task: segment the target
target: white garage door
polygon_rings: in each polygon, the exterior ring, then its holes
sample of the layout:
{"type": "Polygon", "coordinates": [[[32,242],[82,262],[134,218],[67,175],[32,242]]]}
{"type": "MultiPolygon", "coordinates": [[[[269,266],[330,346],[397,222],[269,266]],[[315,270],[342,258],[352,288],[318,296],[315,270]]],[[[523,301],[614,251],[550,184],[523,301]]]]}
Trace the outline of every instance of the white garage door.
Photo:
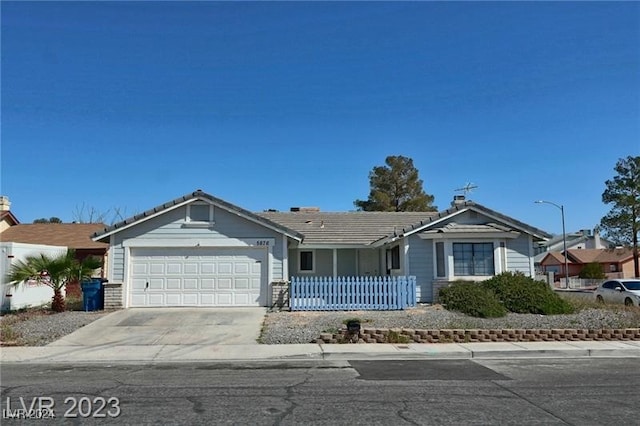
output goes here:
{"type": "Polygon", "coordinates": [[[148,249],[131,249],[130,277],[131,287],[131,306],[135,307],[150,306],[266,306],[266,279],[267,251],[263,248],[177,248],[148,249]]]}

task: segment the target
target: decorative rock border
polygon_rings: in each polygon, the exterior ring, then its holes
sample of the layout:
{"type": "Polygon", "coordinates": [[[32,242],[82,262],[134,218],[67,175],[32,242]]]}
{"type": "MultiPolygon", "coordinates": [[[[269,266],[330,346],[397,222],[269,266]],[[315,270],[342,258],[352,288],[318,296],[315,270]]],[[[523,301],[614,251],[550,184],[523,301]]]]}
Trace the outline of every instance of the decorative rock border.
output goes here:
{"type": "Polygon", "coordinates": [[[363,328],[357,335],[351,334],[344,328],[336,333],[322,333],[315,343],[462,343],[485,342],[533,342],[556,341],[598,341],[621,340],[640,340],[640,328],[608,329],[443,329],[439,330],[391,329],[363,328]]]}

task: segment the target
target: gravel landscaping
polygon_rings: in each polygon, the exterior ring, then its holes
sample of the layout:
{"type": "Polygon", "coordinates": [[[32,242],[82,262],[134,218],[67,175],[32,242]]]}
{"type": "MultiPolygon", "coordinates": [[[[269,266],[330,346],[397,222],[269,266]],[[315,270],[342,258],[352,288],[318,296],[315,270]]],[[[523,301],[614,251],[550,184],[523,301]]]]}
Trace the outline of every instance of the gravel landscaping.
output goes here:
{"type": "Polygon", "coordinates": [[[504,317],[487,319],[469,317],[459,313],[447,311],[438,305],[423,306],[403,311],[363,311],[341,312],[273,312],[267,314],[260,342],[268,344],[310,343],[319,338],[321,333],[333,333],[341,328],[346,319],[360,318],[363,327],[372,328],[439,329],[536,329],[584,328],[588,329],[617,328],[640,328],[640,311],[636,309],[603,309],[589,308],[572,315],[558,315],[508,314],[504,317]]]}
{"type": "Polygon", "coordinates": [[[68,311],[60,313],[55,313],[45,309],[34,309],[18,313],[13,313],[0,317],[0,341],[3,346],[44,346],[110,313],[102,311],[93,312],[75,311],[68,311]]]}
{"type": "MultiPolygon", "coordinates": [[[[402,311],[296,312],[271,312],[266,315],[260,342],[266,344],[289,344],[314,342],[323,333],[337,332],[346,320],[356,318],[361,320],[363,327],[374,328],[440,329],[540,329],[580,328],[591,329],[614,328],[640,328],[640,309],[623,307],[587,308],[570,315],[555,315],[509,314],[505,317],[488,319],[476,318],[445,310],[439,305],[425,305],[402,311]]],[[[106,311],[93,312],[75,311],[56,313],[43,309],[35,309],[0,317],[1,345],[44,346],[110,313],[106,311]]]]}

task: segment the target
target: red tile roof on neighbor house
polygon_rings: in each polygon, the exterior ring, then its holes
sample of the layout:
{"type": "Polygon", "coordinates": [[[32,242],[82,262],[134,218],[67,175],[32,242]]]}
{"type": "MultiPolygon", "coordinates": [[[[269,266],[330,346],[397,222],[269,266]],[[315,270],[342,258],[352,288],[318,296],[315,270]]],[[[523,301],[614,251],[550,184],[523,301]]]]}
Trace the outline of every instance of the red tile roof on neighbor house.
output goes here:
{"type": "Polygon", "coordinates": [[[98,223],[79,224],[73,223],[41,223],[37,224],[18,224],[10,227],[0,234],[0,241],[5,242],[10,242],[51,245],[56,246],[62,246],[74,249],[88,249],[107,248],[109,244],[100,242],[95,242],[91,239],[91,235],[99,230],[104,229],[105,225],[98,223]]]}
{"type": "Polygon", "coordinates": [[[6,220],[12,222],[12,226],[20,223],[16,217],[9,211],[0,211],[0,221],[2,220],[6,220]]]}
{"type": "MultiPolygon", "coordinates": [[[[630,248],[617,248],[613,249],[568,249],[568,263],[571,264],[608,263],[623,263],[633,259],[633,250],[630,248]]],[[[560,264],[564,264],[565,258],[561,252],[549,252],[542,261],[541,263],[545,265],[560,264]]]]}

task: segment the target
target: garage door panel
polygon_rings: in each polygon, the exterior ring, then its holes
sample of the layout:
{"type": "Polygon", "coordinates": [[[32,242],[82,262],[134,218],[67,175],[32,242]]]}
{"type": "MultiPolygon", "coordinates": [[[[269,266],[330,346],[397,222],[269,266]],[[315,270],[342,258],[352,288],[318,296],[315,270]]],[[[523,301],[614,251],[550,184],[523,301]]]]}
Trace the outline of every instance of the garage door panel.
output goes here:
{"type": "Polygon", "coordinates": [[[182,287],[182,279],[180,278],[168,278],[166,281],[166,289],[169,290],[180,290],[182,287]]]}
{"type": "Polygon", "coordinates": [[[166,271],[166,264],[164,263],[154,263],[156,262],[149,264],[149,274],[152,275],[165,275],[166,271]]]}
{"type": "Polygon", "coordinates": [[[148,273],[148,267],[149,265],[145,263],[137,263],[133,265],[132,270],[132,274],[133,276],[140,275],[147,275],[148,273]]]}
{"type": "Polygon", "coordinates": [[[147,298],[145,294],[132,294],[131,302],[133,306],[143,306],[148,305],[147,298]]]}
{"type": "Polygon", "coordinates": [[[260,278],[252,278],[251,281],[251,288],[257,290],[261,288],[261,282],[260,278]]]}
{"type": "Polygon", "coordinates": [[[246,248],[214,249],[198,248],[150,249],[132,249],[131,266],[131,306],[257,306],[261,304],[261,294],[266,294],[265,282],[262,278],[266,272],[262,266],[267,257],[266,249],[246,248]]]}
{"type": "Polygon", "coordinates": [[[215,279],[211,278],[202,278],[201,281],[201,289],[206,290],[214,290],[215,288],[215,279]]]}
{"type": "Polygon", "coordinates": [[[200,273],[204,275],[211,274],[215,274],[216,272],[215,263],[214,263],[209,260],[207,260],[200,264],[200,273]]]}
{"type": "Polygon", "coordinates": [[[222,290],[228,290],[232,288],[232,282],[233,282],[232,278],[228,277],[222,277],[217,279],[218,283],[217,289],[222,290]]]}
{"type": "Polygon", "coordinates": [[[149,291],[158,290],[164,290],[165,288],[165,279],[163,278],[150,278],[148,282],[148,287],[146,287],[146,283],[145,282],[145,286],[149,291]]]}
{"type": "Polygon", "coordinates": [[[198,287],[198,278],[184,278],[183,281],[183,288],[186,290],[190,290],[197,289],[198,287]]]}
{"type": "MultiPolygon", "coordinates": [[[[165,304],[171,306],[171,305],[175,306],[180,305],[182,304],[181,293],[166,293],[165,304]]],[[[154,298],[158,295],[153,295],[154,298]]],[[[150,298],[151,300],[151,295],[150,298]]]]}
{"type": "Polygon", "coordinates": [[[184,263],[184,273],[187,274],[198,274],[199,270],[199,264],[195,262],[184,263]]]}
{"type": "Polygon", "coordinates": [[[249,279],[247,278],[235,278],[234,281],[234,288],[239,289],[248,289],[249,287],[249,279]]]}
{"type": "Polygon", "coordinates": [[[231,293],[218,293],[217,296],[217,305],[222,306],[231,306],[233,298],[231,293]]]}
{"type": "Polygon", "coordinates": [[[183,298],[182,302],[183,305],[192,306],[198,306],[200,301],[199,298],[199,294],[197,293],[185,293],[187,294],[183,294],[183,298]]]}
{"type": "Polygon", "coordinates": [[[169,262],[171,263],[167,263],[166,272],[168,274],[181,274],[183,273],[182,268],[182,264],[178,262],[169,262]]]}
{"type": "Polygon", "coordinates": [[[146,279],[138,279],[134,278],[133,280],[132,278],[132,289],[135,290],[144,290],[146,287],[146,283],[147,283],[146,279]]]}
{"type": "Polygon", "coordinates": [[[232,274],[233,272],[233,262],[222,261],[218,263],[218,273],[221,274],[232,274]]]}
{"type": "Polygon", "coordinates": [[[148,293],[147,296],[147,304],[151,306],[162,306],[166,305],[165,300],[165,294],[163,293],[148,293]]]}
{"type": "Polygon", "coordinates": [[[240,305],[248,305],[252,303],[251,298],[248,294],[244,294],[240,293],[235,295],[235,301],[234,299],[235,304],[240,305]]]}
{"type": "Polygon", "coordinates": [[[211,293],[204,293],[200,295],[201,299],[200,304],[202,306],[214,306],[215,304],[215,294],[211,293]]]}
{"type": "Polygon", "coordinates": [[[243,261],[242,262],[238,262],[234,263],[234,274],[248,274],[250,270],[249,262],[243,261]]]}

